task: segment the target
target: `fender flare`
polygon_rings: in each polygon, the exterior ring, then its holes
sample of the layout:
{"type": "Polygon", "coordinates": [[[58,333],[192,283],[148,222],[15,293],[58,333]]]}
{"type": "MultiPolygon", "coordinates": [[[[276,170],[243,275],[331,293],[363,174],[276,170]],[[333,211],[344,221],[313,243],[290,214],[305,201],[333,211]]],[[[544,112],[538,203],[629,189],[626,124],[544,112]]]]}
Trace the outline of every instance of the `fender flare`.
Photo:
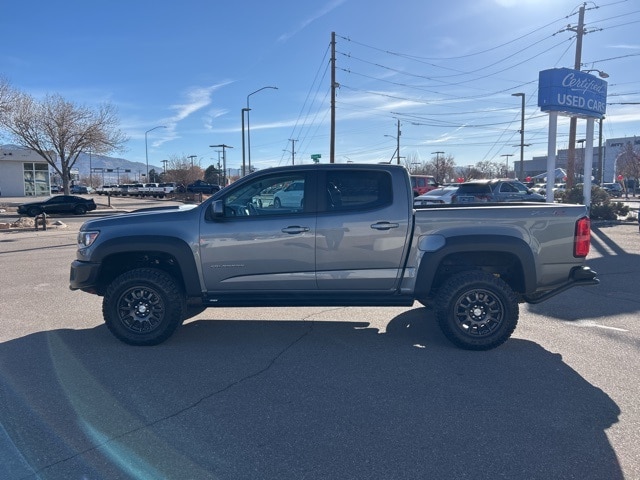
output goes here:
{"type": "Polygon", "coordinates": [[[517,257],[522,267],[523,275],[524,293],[535,290],[537,278],[534,255],[529,245],[522,239],[500,235],[467,235],[449,237],[445,238],[445,245],[437,250],[424,252],[418,270],[415,288],[417,297],[428,295],[432,288],[435,276],[441,263],[446,257],[458,253],[489,252],[507,253],[517,257]]]}
{"type": "Polygon", "coordinates": [[[198,269],[193,252],[186,241],[175,237],[154,235],[137,235],[110,239],[99,245],[91,255],[92,261],[101,264],[110,256],[120,254],[159,252],[169,255],[176,259],[176,263],[184,282],[185,293],[189,296],[200,296],[202,292],[198,273],[198,269]]]}

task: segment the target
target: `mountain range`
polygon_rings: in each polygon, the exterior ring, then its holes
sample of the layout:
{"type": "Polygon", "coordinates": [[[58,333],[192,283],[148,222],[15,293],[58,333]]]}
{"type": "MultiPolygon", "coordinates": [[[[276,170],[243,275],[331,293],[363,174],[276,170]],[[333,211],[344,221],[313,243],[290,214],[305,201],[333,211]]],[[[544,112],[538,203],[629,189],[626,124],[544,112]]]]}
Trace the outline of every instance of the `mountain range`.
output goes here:
{"type": "MultiPolygon", "coordinates": [[[[90,154],[86,153],[81,153],[73,166],[73,170],[77,170],[81,177],[89,176],[91,169],[94,175],[101,175],[108,170],[112,170],[115,175],[118,170],[120,174],[126,173],[137,180],[144,179],[147,170],[146,163],[140,162],[134,162],[121,158],[116,158],[103,155],[90,154]],[[131,172],[126,172],[127,169],[131,172]]],[[[155,165],[149,164],[149,170],[154,170],[159,173],[163,171],[163,167],[159,167],[155,165]]]]}

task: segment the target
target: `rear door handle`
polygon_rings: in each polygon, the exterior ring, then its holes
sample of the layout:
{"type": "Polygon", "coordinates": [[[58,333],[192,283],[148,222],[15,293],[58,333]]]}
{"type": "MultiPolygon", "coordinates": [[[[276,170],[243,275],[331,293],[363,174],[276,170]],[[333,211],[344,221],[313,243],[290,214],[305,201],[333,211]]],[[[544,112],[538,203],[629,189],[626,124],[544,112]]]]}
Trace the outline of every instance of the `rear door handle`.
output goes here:
{"type": "Polygon", "coordinates": [[[371,227],[372,229],[381,230],[388,230],[394,228],[398,228],[400,224],[396,223],[384,222],[377,222],[379,223],[372,224],[371,227]]]}
{"type": "Polygon", "coordinates": [[[298,234],[308,232],[310,229],[308,227],[298,226],[290,226],[286,227],[281,230],[283,233],[292,234],[298,234]]]}

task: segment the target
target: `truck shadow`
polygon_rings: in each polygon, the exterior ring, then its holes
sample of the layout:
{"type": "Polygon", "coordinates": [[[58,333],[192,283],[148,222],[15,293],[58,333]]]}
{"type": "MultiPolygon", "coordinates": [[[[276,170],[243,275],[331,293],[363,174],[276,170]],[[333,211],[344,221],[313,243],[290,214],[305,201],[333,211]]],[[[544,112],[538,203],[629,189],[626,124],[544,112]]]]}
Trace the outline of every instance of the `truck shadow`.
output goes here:
{"type": "Polygon", "coordinates": [[[638,248],[638,234],[636,225],[629,225],[625,236],[617,235],[626,241],[624,245],[617,244],[608,234],[606,227],[592,227],[592,254],[587,258],[587,265],[598,273],[600,284],[595,286],[573,288],[540,304],[526,306],[530,311],[537,314],[569,321],[589,319],[600,319],[618,314],[629,314],[638,312],[640,308],[637,281],[638,272],[640,272],[640,248],[638,248]],[[601,301],[592,301],[596,297],[601,301]]]}
{"type": "Polygon", "coordinates": [[[103,326],[85,330],[56,330],[29,335],[0,345],[0,369],[2,384],[0,452],[2,478],[257,478],[300,479],[353,478],[382,479],[394,478],[483,479],[506,478],[546,479],[551,478],[620,479],[624,477],[604,430],[618,421],[619,408],[604,392],[590,384],[556,355],[529,341],[512,339],[499,349],[487,352],[470,352],[453,348],[425,316],[432,317],[427,309],[416,308],[393,318],[384,334],[364,323],[337,321],[294,321],[198,320],[187,323],[168,342],[156,347],[130,347],[115,340],[103,326]]]}

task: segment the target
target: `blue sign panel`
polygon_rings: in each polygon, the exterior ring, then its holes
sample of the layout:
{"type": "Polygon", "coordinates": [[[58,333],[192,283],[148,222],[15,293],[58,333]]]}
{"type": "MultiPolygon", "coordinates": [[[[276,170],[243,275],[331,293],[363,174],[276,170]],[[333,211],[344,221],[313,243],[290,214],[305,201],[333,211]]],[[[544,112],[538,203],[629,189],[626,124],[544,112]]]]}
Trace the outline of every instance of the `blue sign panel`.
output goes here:
{"type": "Polygon", "coordinates": [[[582,117],[603,118],[606,112],[607,82],[591,74],[568,68],[559,68],[539,72],[538,105],[542,111],[553,111],[572,116],[582,117]]]}

